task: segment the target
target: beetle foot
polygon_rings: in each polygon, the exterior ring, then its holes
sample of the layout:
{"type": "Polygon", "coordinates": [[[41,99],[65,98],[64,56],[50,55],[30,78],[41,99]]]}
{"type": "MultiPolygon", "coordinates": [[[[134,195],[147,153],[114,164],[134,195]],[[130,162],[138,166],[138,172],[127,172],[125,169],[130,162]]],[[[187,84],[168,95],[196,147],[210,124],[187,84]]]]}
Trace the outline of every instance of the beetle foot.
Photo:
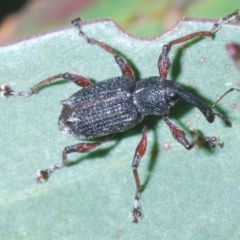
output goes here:
{"type": "Polygon", "coordinates": [[[3,97],[7,97],[13,95],[13,93],[14,91],[9,87],[5,85],[2,85],[2,87],[0,89],[1,94],[3,97]]]}
{"type": "Polygon", "coordinates": [[[82,25],[82,19],[79,17],[71,21],[71,24],[74,25],[75,28],[79,31],[79,35],[84,38],[86,38],[86,40],[87,40],[86,36],[82,30],[81,23],[82,25]]]}
{"type": "Polygon", "coordinates": [[[208,146],[212,148],[219,147],[223,147],[223,142],[219,141],[217,137],[213,136],[207,137],[205,137],[198,135],[197,131],[194,129],[190,131],[193,136],[193,140],[194,138],[193,142],[194,144],[197,143],[198,140],[203,142],[207,144],[208,146]]]}
{"type": "Polygon", "coordinates": [[[48,168],[44,170],[39,170],[38,173],[38,178],[37,176],[36,181],[37,183],[47,181],[50,175],[57,169],[62,169],[60,168],[64,167],[64,164],[60,163],[55,164],[53,167],[48,168]]]}
{"type": "Polygon", "coordinates": [[[135,196],[133,210],[132,209],[131,214],[133,217],[133,221],[134,223],[138,223],[138,219],[141,218],[142,214],[140,210],[141,209],[139,201],[140,197],[140,193],[138,191],[135,196]]]}
{"type": "Polygon", "coordinates": [[[202,138],[204,142],[205,141],[211,148],[219,147],[223,147],[223,142],[218,141],[218,138],[214,136],[210,137],[204,137],[202,138]]]}
{"type": "Polygon", "coordinates": [[[135,223],[138,223],[138,219],[141,218],[142,214],[140,210],[140,206],[139,208],[133,208],[132,212],[131,210],[131,214],[133,217],[133,221],[131,222],[135,223]]]}
{"type": "Polygon", "coordinates": [[[0,89],[1,94],[3,97],[14,96],[28,97],[29,96],[33,93],[32,90],[31,90],[27,92],[21,92],[15,91],[8,86],[7,85],[3,85],[0,89]]]}
{"type": "Polygon", "coordinates": [[[39,170],[37,174],[38,174],[38,178],[37,176],[36,181],[38,184],[40,182],[47,181],[47,180],[49,177],[50,173],[46,170],[39,170]]]}

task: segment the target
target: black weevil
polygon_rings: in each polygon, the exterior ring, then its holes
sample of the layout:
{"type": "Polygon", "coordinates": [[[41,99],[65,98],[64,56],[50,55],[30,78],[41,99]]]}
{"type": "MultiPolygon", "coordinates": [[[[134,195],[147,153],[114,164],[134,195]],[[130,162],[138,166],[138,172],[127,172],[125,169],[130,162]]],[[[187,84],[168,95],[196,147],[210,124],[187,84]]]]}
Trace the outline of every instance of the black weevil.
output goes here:
{"type": "Polygon", "coordinates": [[[216,137],[200,137],[197,132],[193,132],[194,138],[190,142],[185,136],[185,132],[171,122],[167,116],[169,109],[179,100],[183,100],[197,107],[205,117],[209,123],[214,122],[215,116],[219,116],[227,126],[231,127],[231,122],[222,116],[214,112],[213,108],[217,102],[223,98],[226,94],[234,90],[239,91],[239,89],[232,88],[225,92],[211,108],[200,99],[185,90],[178,84],[166,79],[171,64],[168,55],[173,45],[187,41],[194,38],[203,37],[210,37],[224,24],[234,19],[240,20],[238,11],[235,12],[221,19],[215,23],[210,31],[203,31],[197,32],[175,39],[164,45],[158,60],[158,67],[160,76],[153,76],[136,82],[133,70],[128,64],[125,59],[116,53],[112,48],[97,40],[86,36],[82,31],[80,18],[73,20],[72,23],[79,31],[79,35],[85,39],[88,43],[97,45],[112,55],[122,72],[122,76],[110,79],[93,84],[85,77],[69,73],[58,74],[40,82],[31,88],[28,92],[20,91],[15,91],[7,86],[2,86],[0,90],[3,96],[18,96],[27,97],[38,91],[43,86],[59,79],[64,79],[74,83],[83,88],[71,96],[69,99],[62,101],[63,108],[59,120],[59,128],[65,134],[82,139],[89,139],[99,137],[104,137],[100,140],[92,143],[81,143],[74,145],[65,147],[62,154],[62,162],[56,164],[51,167],[44,170],[40,170],[37,181],[47,180],[51,173],[67,165],[67,154],[74,152],[87,152],[95,148],[110,139],[115,133],[124,131],[134,126],[139,122],[143,122],[142,137],[136,149],[132,164],[134,177],[136,185],[136,190],[132,214],[134,223],[141,215],[140,206],[139,202],[141,189],[140,181],[137,169],[139,165],[140,161],[146,150],[147,142],[147,127],[144,118],[148,115],[160,115],[169,127],[173,137],[187,149],[191,149],[196,143],[199,138],[204,141],[212,147],[219,145],[217,141],[216,137]]]}

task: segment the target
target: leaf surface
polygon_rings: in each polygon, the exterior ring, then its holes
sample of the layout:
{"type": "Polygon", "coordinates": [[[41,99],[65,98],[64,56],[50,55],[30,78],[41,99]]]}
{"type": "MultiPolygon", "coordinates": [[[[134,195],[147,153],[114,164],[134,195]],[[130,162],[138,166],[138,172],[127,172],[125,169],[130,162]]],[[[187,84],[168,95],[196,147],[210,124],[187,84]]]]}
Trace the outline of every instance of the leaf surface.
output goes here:
{"type": "MultiPolygon", "coordinates": [[[[139,172],[143,188],[141,204],[144,217],[137,225],[131,223],[131,211],[135,189],[132,173],[131,164],[135,149],[141,137],[141,124],[125,132],[117,134],[113,139],[92,152],[85,154],[71,154],[67,157],[75,164],[54,173],[46,183],[35,184],[36,170],[48,167],[61,160],[61,152],[65,146],[74,144],[80,141],[64,136],[58,129],[57,120],[61,110],[60,101],[67,98],[79,89],[77,85],[61,82],[45,87],[36,94],[28,98],[0,98],[0,159],[1,163],[0,236],[4,239],[119,239],[226,239],[239,237],[240,209],[240,176],[239,144],[240,110],[240,95],[236,92],[227,95],[217,106],[217,111],[231,119],[233,127],[228,129],[219,118],[212,124],[208,123],[198,110],[185,103],[178,103],[172,108],[169,116],[173,122],[185,130],[191,139],[189,128],[200,130],[201,134],[220,137],[225,147],[211,150],[201,147],[187,151],[174,140],[166,124],[157,116],[147,118],[148,128],[148,149],[140,164],[139,172]]],[[[0,47],[0,82],[18,90],[26,90],[41,80],[61,72],[69,72],[81,74],[96,82],[120,75],[120,71],[111,56],[96,46],[89,45],[80,38],[74,28],[67,28],[9,45],[0,47]]],[[[207,38],[190,42],[173,47],[170,57],[172,64],[169,78],[181,84],[211,105],[222,94],[231,87],[239,87],[240,74],[225,50],[225,44],[240,40],[240,29],[238,24],[228,24],[218,31],[213,39],[207,38]]],[[[157,62],[163,43],[195,31],[211,29],[213,22],[184,19],[175,28],[161,36],[150,39],[135,38],[126,34],[109,19],[85,24],[83,29],[86,34],[110,45],[127,59],[135,71],[138,79],[158,75],[157,62]]]]}

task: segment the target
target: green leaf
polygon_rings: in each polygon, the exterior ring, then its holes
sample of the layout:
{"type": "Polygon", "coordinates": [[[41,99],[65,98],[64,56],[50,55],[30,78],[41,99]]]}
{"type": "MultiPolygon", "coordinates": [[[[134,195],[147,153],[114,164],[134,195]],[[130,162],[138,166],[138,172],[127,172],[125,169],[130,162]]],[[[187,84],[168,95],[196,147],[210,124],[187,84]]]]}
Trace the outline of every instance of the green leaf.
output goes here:
{"type": "MultiPolygon", "coordinates": [[[[132,173],[131,164],[135,149],[141,137],[141,124],[125,132],[117,134],[112,140],[88,154],[71,154],[67,157],[75,164],[54,173],[46,183],[35,184],[36,171],[53,165],[61,160],[61,152],[65,146],[74,144],[80,141],[65,136],[58,130],[57,121],[61,108],[60,100],[66,99],[78,89],[76,85],[60,81],[59,84],[53,84],[42,89],[37,94],[27,98],[0,98],[0,146],[1,176],[0,191],[1,239],[118,239],[237,239],[240,235],[239,225],[240,221],[240,163],[239,156],[240,97],[238,91],[227,95],[217,106],[216,110],[231,119],[233,127],[228,129],[218,117],[212,125],[208,123],[199,111],[185,103],[179,103],[171,109],[170,117],[174,123],[184,129],[191,138],[189,129],[198,129],[203,135],[218,136],[224,143],[224,147],[211,150],[201,147],[188,151],[175,141],[165,123],[157,116],[147,118],[148,128],[148,149],[140,164],[139,172],[143,188],[141,204],[144,217],[136,224],[131,223],[131,211],[135,189],[132,173]],[[170,149],[163,148],[168,145],[170,149]]],[[[26,90],[41,80],[61,72],[72,72],[86,76],[95,82],[121,75],[112,57],[97,46],[88,45],[79,35],[73,27],[61,30],[0,47],[0,83],[8,85],[17,90],[26,90]]],[[[214,103],[221,94],[231,87],[239,86],[240,75],[225,50],[225,44],[240,39],[240,25],[228,24],[218,31],[213,39],[207,38],[179,45],[173,47],[170,57],[173,64],[169,78],[183,85],[210,104],[214,103]]],[[[82,28],[86,34],[110,45],[129,60],[139,79],[151,76],[158,75],[157,60],[163,44],[171,40],[195,31],[211,29],[213,22],[186,19],[178,24],[175,28],[163,35],[152,39],[140,39],[127,35],[110,20],[88,23],[82,28]]]]}

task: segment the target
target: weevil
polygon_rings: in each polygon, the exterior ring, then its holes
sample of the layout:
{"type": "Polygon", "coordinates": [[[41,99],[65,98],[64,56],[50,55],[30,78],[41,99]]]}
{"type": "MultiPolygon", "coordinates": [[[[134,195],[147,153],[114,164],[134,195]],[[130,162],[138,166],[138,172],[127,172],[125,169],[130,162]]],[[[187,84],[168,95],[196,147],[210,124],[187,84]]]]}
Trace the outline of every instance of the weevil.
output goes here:
{"type": "Polygon", "coordinates": [[[35,93],[42,87],[57,80],[64,79],[74,83],[83,88],[62,102],[62,110],[58,122],[59,128],[64,134],[81,139],[89,139],[101,137],[103,139],[93,142],[81,143],[65,147],[62,153],[62,161],[55,164],[47,169],[39,171],[37,181],[42,181],[47,180],[54,171],[68,165],[67,154],[75,152],[83,153],[91,151],[111,138],[115,133],[124,131],[132,127],[141,122],[143,123],[142,136],[140,141],[135,151],[132,163],[133,172],[136,188],[132,212],[133,222],[137,222],[141,215],[140,199],[141,187],[138,171],[138,167],[147,147],[147,128],[145,117],[149,115],[160,115],[169,128],[174,138],[188,150],[193,148],[199,138],[212,147],[219,145],[216,137],[203,137],[198,135],[196,131],[193,131],[193,138],[190,142],[186,136],[184,131],[172,123],[168,117],[168,110],[179,100],[183,100],[198,108],[209,123],[214,122],[216,116],[220,117],[227,126],[231,127],[231,122],[221,115],[213,111],[214,106],[227,94],[235,90],[240,91],[239,89],[232,88],[227,91],[210,107],[204,101],[185,90],[179,84],[167,79],[167,77],[171,64],[168,56],[172,46],[195,38],[204,37],[210,37],[224,24],[235,19],[240,20],[238,10],[214,23],[211,31],[203,31],[195,32],[173,40],[164,45],[158,60],[158,64],[159,76],[152,76],[136,82],[134,72],[131,67],[123,57],[116,53],[114,49],[102,42],[88,36],[83,31],[80,17],[72,21],[79,34],[87,43],[97,45],[102,49],[112,55],[122,74],[121,76],[102,81],[94,84],[86,77],[70,73],[61,73],[48,78],[36,84],[28,91],[16,91],[7,86],[3,86],[0,90],[3,96],[15,96],[26,97],[35,93]]]}

